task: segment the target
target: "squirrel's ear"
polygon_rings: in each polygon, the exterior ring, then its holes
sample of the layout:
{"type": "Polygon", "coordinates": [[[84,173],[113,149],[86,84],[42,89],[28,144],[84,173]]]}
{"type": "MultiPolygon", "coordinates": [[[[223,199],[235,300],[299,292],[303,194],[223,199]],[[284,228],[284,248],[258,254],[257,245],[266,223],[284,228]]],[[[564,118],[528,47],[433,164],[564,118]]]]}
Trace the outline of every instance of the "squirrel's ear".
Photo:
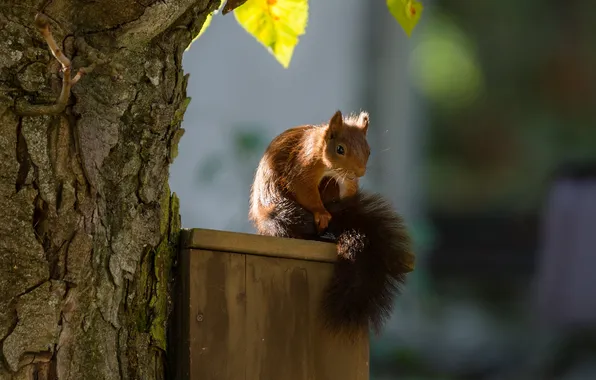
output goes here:
{"type": "Polygon", "coordinates": [[[365,111],[362,111],[359,116],[358,120],[358,124],[361,129],[366,133],[369,125],[369,113],[365,111]]]}
{"type": "Polygon", "coordinates": [[[337,110],[330,120],[327,129],[327,136],[328,138],[332,138],[334,133],[340,130],[343,126],[343,116],[340,110],[337,110]]]}

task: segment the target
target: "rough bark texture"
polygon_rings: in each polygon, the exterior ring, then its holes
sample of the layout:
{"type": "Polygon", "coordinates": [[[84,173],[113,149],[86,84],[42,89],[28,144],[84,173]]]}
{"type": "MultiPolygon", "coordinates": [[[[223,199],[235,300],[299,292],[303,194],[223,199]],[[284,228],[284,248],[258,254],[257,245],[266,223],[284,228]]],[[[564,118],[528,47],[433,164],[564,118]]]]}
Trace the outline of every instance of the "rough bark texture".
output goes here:
{"type": "Polygon", "coordinates": [[[181,68],[182,53],[199,30],[208,12],[218,6],[219,0],[51,0],[1,0],[0,5],[0,241],[0,379],[148,379],[164,378],[166,343],[166,322],[171,303],[168,295],[179,225],[177,201],[168,186],[168,174],[182,131],[179,124],[190,99],[186,98],[187,79],[181,68]],[[76,68],[102,62],[74,86],[66,110],[59,115],[19,116],[17,102],[52,104],[61,91],[60,67],[32,22],[42,6],[56,40],[76,68]]]}

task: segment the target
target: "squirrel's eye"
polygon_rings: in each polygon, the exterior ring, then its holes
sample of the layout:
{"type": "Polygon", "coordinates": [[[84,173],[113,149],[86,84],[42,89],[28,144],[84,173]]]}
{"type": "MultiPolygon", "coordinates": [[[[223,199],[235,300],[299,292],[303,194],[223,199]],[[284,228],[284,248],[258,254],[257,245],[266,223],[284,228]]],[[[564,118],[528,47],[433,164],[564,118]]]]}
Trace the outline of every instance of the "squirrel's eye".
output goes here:
{"type": "Polygon", "coordinates": [[[340,155],[344,155],[345,154],[345,150],[343,146],[342,145],[338,145],[336,148],[336,152],[340,155]]]}

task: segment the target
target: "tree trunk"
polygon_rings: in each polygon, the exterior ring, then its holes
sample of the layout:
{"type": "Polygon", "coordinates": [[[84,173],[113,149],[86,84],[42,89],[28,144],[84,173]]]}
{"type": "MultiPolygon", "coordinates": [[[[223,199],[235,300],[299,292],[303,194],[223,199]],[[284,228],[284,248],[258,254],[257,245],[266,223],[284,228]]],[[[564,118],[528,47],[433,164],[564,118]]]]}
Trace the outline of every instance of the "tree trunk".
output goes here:
{"type": "Polygon", "coordinates": [[[49,17],[52,35],[73,65],[73,75],[79,67],[96,67],[73,86],[65,111],[52,115],[21,116],[27,104],[53,104],[59,96],[62,83],[59,62],[54,58],[33,20],[44,4],[43,0],[0,0],[0,248],[0,379],[87,379],[161,379],[165,377],[166,329],[171,302],[169,296],[179,225],[177,202],[168,185],[169,166],[176,154],[182,116],[189,100],[186,96],[187,77],[182,72],[182,54],[203,23],[207,14],[219,5],[219,0],[47,0],[43,13],[49,17]]]}

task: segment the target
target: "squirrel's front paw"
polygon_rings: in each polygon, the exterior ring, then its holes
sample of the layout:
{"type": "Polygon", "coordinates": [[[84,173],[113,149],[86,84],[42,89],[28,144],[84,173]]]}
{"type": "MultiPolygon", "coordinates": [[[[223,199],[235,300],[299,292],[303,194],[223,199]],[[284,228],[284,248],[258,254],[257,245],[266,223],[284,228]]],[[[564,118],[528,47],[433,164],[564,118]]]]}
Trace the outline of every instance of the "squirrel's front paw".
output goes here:
{"type": "Polygon", "coordinates": [[[325,211],[326,212],[315,212],[314,215],[315,222],[317,226],[318,231],[321,232],[325,230],[327,228],[332,216],[329,212],[325,211]]]}

